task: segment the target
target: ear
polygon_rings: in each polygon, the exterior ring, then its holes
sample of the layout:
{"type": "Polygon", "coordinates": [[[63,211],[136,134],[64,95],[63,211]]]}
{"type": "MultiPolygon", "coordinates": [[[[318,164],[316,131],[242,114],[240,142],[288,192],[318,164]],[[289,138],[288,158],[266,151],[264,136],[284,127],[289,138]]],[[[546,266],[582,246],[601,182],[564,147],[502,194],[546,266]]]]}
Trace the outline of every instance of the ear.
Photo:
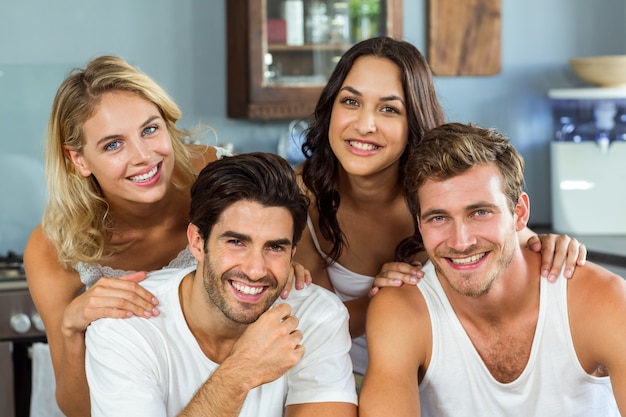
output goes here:
{"type": "Polygon", "coordinates": [[[203,262],[205,254],[204,253],[204,241],[200,235],[199,230],[197,226],[189,222],[187,229],[187,234],[190,250],[194,257],[198,262],[203,262]]]}
{"type": "Polygon", "coordinates": [[[524,192],[521,192],[516,206],[515,211],[516,231],[520,231],[526,227],[529,220],[530,212],[530,203],[528,194],[524,192]]]}
{"type": "Polygon", "coordinates": [[[83,155],[76,151],[71,149],[65,148],[64,152],[66,156],[75,166],[78,171],[83,177],[89,177],[92,173],[89,168],[84,159],[83,155]]]}

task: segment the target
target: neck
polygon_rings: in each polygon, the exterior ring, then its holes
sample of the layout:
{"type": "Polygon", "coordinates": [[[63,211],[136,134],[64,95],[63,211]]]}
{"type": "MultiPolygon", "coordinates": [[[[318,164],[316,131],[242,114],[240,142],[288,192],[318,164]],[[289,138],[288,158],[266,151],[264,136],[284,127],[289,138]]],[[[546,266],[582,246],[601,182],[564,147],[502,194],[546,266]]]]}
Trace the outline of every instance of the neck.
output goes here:
{"type": "Polygon", "coordinates": [[[340,169],[337,182],[337,187],[342,197],[342,201],[349,200],[362,207],[371,204],[387,204],[401,196],[404,198],[404,189],[400,181],[397,164],[381,172],[368,176],[358,176],[349,174],[345,170],[340,169]]]}
{"type": "Polygon", "coordinates": [[[222,363],[232,350],[234,344],[248,326],[235,323],[223,316],[222,312],[214,305],[207,301],[206,291],[203,284],[202,273],[200,268],[184,277],[179,288],[179,298],[183,314],[189,328],[201,349],[209,359],[218,364],[222,363]]]}
{"type": "Polygon", "coordinates": [[[123,201],[115,201],[109,200],[110,210],[117,230],[136,229],[141,229],[156,225],[162,225],[172,218],[180,219],[181,206],[187,207],[184,210],[188,211],[190,197],[188,192],[184,192],[171,187],[166,194],[161,200],[151,203],[141,203],[122,200],[123,201]]]}

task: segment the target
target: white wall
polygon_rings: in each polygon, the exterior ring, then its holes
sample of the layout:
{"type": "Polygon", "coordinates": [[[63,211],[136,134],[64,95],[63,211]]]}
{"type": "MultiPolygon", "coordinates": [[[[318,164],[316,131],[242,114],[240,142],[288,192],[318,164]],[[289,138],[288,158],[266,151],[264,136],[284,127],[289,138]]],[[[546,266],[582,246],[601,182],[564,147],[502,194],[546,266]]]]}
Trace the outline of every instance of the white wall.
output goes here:
{"type": "MultiPolygon", "coordinates": [[[[3,0],[0,4],[0,153],[19,162],[27,159],[30,172],[38,172],[41,164],[41,145],[51,102],[57,86],[72,67],[81,66],[90,58],[105,53],[120,55],[149,73],[169,91],[184,111],[183,125],[190,127],[202,122],[214,126],[219,134],[218,142],[234,142],[237,153],[257,150],[274,151],[281,132],[287,128],[288,122],[256,122],[234,121],[226,118],[225,0],[110,0],[103,2],[76,0],[3,0]]],[[[550,222],[548,151],[550,132],[550,116],[546,93],[549,88],[563,88],[583,85],[566,65],[568,57],[609,53],[626,53],[626,5],[624,0],[503,0],[502,30],[503,60],[501,74],[488,77],[436,77],[436,84],[449,120],[472,122],[497,128],[509,135],[528,160],[527,184],[533,200],[533,222],[543,224],[550,222]]],[[[36,185],[20,187],[9,199],[0,188],[0,254],[9,249],[21,251],[29,231],[38,223],[41,210],[43,177],[36,185]],[[6,232],[2,224],[20,225],[6,232]],[[15,210],[16,205],[28,209],[15,210]]],[[[426,53],[426,0],[406,0],[404,6],[405,38],[426,53]]],[[[0,170],[1,181],[12,181],[21,174],[2,163],[0,170]]]]}

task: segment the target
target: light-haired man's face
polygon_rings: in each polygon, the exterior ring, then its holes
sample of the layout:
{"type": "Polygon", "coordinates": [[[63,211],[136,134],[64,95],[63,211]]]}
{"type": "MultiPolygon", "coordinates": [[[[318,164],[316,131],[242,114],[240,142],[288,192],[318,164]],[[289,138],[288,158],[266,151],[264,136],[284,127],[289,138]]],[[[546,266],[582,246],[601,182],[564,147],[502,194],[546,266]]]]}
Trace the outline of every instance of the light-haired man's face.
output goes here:
{"type": "Polygon", "coordinates": [[[461,175],[442,181],[427,180],[420,188],[418,194],[421,212],[418,218],[421,233],[426,250],[439,275],[452,289],[464,296],[478,297],[489,292],[497,278],[506,270],[519,246],[516,232],[525,226],[527,204],[519,203],[514,214],[509,209],[506,196],[503,191],[502,179],[498,168],[491,164],[483,164],[472,168],[461,175]]]}
{"type": "Polygon", "coordinates": [[[289,210],[281,207],[265,207],[257,203],[248,201],[240,201],[228,207],[214,226],[208,238],[203,264],[203,278],[208,300],[220,309],[228,319],[241,324],[248,324],[253,322],[274,303],[283,289],[291,272],[291,262],[295,249],[293,245],[293,220],[289,210]]]}

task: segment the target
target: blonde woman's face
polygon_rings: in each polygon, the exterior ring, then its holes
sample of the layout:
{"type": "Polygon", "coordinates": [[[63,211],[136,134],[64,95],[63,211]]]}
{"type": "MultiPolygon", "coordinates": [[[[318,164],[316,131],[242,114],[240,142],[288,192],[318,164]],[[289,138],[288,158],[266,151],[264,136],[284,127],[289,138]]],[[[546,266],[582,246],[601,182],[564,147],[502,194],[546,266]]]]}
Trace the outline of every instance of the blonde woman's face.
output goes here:
{"type": "Polygon", "coordinates": [[[102,96],[93,116],[84,123],[83,130],[85,142],[82,154],[72,151],[66,151],[82,176],[94,175],[109,203],[120,201],[151,203],[161,200],[170,184],[174,165],[174,158],[171,139],[164,120],[156,106],[151,102],[131,93],[115,91],[106,93],[102,96]]]}
{"type": "Polygon", "coordinates": [[[370,56],[364,56],[356,60],[341,87],[333,105],[329,130],[330,145],[341,165],[349,174],[365,176],[374,175],[390,167],[396,166],[408,142],[408,123],[406,113],[406,102],[399,68],[389,59],[370,56]]]}

